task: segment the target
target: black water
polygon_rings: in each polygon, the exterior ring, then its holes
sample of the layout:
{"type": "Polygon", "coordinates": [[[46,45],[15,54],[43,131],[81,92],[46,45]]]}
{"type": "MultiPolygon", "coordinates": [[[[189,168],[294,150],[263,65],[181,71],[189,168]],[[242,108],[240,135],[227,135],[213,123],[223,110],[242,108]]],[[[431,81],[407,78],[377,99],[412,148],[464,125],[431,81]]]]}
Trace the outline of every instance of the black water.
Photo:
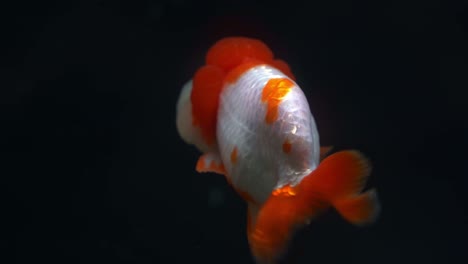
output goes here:
{"type": "Polygon", "coordinates": [[[19,1],[2,3],[2,82],[0,86],[1,143],[0,170],[2,191],[2,263],[163,263],[253,263],[245,238],[246,216],[245,204],[219,175],[200,175],[193,170],[199,153],[181,141],[175,129],[175,104],[180,88],[203,62],[204,53],[213,42],[225,36],[241,35],[263,39],[278,56],[288,62],[309,100],[324,145],[334,145],[338,149],[358,148],[372,160],[374,168],[369,185],[378,188],[383,210],[379,221],[373,226],[361,229],[351,226],[333,212],[325,214],[296,237],[285,263],[468,263],[468,207],[466,202],[468,189],[466,100],[467,24],[466,4],[440,1],[315,1],[263,1],[254,5],[248,1],[109,1],[19,1]]]}

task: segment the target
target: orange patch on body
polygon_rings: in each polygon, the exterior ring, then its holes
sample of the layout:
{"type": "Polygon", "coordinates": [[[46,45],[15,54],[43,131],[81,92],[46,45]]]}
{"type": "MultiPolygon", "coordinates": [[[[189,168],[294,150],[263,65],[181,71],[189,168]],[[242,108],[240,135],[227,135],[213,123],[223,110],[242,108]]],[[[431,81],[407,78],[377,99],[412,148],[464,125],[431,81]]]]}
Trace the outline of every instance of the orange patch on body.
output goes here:
{"type": "Polygon", "coordinates": [[[292,187],[289,185],[287,185],[280,188],[275,189],[272,193],[272,195],[277,196],[281,195],[286,196],[295,196],[296,194],[296,190],[292,187]]]}
{"type": "Polygon", "coordinates": [[[237,147],[234,147],[234,148],[231,153],[230,158],[231,161],[234,165],[237,161],[238,154],[237,150],[237,147]]]}
{"type": "Polygon", "coordinates": [[[284,153],[290,153],[292,149],[292,144],[288,141],[290,140],[285,140],[285,141],[282,146],[282,149],[284,153]]]}
{"type": "Polygon", "coordinates": [[[294,83],[290,79],[286,78],[275,78],[269,80],[265,86],[262,92],[261,102],[267,102],[267,112],[265,120],[269,125],[278,119],[279,109],[279,105],[287,94],[289,93],[294,86],[294,83]]]}

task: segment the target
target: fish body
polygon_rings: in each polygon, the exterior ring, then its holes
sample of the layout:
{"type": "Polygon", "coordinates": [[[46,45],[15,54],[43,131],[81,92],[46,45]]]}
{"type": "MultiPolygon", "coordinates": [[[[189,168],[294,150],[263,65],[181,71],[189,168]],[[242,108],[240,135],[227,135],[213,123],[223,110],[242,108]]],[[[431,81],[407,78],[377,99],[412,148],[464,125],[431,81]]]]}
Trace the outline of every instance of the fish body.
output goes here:
{"type": "Polygon", "coordinates": [[[270,195],[273,190],[289,184],[294,185],[316,168],[319,162],[319,138],[315,122],[310,112],[308,103],[302,91],[294,81],[277,69],[268,65],[260,64],[245,71],[235,82],[227,84],[220,95],[217,129],[217,136],[220,155],[226,170],[226,176],[237,189],[249,193],[257,204],[263,204],[270,195]],[[271,91],[267,88],[279,90],[284,90],[279,92],[271,91]],[[275,104],[274,100],[281,102],[275,106],[268,104],[275,104]]]}
{"type": "Polygon", "coordinates": [[[231,185],[248,204],[247,234],[252,254],[258,263],[277,263],[284,254],[295,231],[307,224],[324,210],[333,206],[347,220],[357,225],[361,225],[375,221],[379,208],[375,189],[362,193],[366,179],[370,172],[370,162],[359,152],[354,150],[337,152],[325,158],[330,148],[320,147],[318,131],[306,97],[297,83],[289,67],[284,61],[275,59],[270,49],[260,40],[241,37],[231,37],[220,40],[211,47],[206,56],[206,63],[183,88],[177,104],[177,129],[183,140],[196,146],[202,153],[196,165],[197,172],[212,172],[223,174],[231,185]]]}

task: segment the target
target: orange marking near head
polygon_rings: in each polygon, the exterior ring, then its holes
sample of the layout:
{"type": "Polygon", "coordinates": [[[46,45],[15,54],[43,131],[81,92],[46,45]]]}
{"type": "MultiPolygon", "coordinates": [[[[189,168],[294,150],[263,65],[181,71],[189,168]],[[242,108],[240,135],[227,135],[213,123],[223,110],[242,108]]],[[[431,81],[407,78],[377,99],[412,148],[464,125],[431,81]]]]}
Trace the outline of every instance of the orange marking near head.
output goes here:
{"type": "Polygon", "coordinates": [[[284,153],[290,153],[292,148],[292,144],[288,141],[290,140],[285,140],[285,141],[282,146],[282,149],[284,153]]]}
{"type": "Polygon", "coordinates": [[[235,164],[237,161],[238,156],[237,147],[234,147],[234,148],[231,153],[230,159],[233,164],[235,164]]]}
{"type": "Polygon", "coordinates": [[[215,65],[227,72],[244,62],[246,58],[255,59],[260,61],[269,62],[273,60],[273,54],[266,44],[259,40],[243,37],[228,37],[220,40],[211,47],[207,53],[206,58],[206,65],[215,65]]]}
{"type": "Polygon", "coordinates": [[[215,66],[202,66],[196,73],[193,79],[193,86],[191,94],[193,124],[200,127],[203,138],[207,144],[213,144],[216,140],[216,133],[217,113],[219,101],[219,95],[223,86],[224,72],[219,68],[215,66]]]}
{"type": "Polygon", "coordinates": [[[278,116],[279,109],[279,105],[283,99],[290,91],[293,88],[294,84],[290,79],[286,78],[273,78],[275,79],[270,79],[263,89],[262,94],[261,101],[267,103],[267,107],[266,122],[270,124],[277,120],[278,116]]]}
{"type": "Polygon", "coordinates": [[[256,66],[264,64],[266,64],[262,62],[257,60],[250,59],[252,60],[246,60],[245,62],[234,68],[228,73],[225,79],[226,84],[227,83],[233,83],[237,81],[242,74],[243,74],[250,69],[256,66]]]}

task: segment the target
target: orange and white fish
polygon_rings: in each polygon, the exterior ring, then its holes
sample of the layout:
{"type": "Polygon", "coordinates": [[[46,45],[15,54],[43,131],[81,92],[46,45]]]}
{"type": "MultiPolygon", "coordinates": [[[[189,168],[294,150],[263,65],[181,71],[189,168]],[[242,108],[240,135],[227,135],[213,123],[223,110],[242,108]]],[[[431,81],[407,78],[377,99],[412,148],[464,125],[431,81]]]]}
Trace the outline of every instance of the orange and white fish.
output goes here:
{"type": "Polygon", "coordinates": [[[370,164],[364,156],[355,150],[341,151],[325,157],[330,149],[325,147],[320,148],[318,131],[306,97],[296,82],[289,66],[283,61],[274,58],[271,50],[259,40],[242,37],[228,37],[218,41],[207,51],[206,62],[183,88],[178,99],[176,123],[179,134],[184,141],[197,147],[202,153],[196,165],[197,172],[213,172],[225,175],[226,179],[248,204],[247,235],[252,253],[258,263],[276,263],[283,256],[290,240],[297,229],[304,226],[325,209],[333,206],[340,215],[353,224],[360,225],[373,222],[378,214],[379,203],[374,189],[362,193],[367,178],[370,172],[370,164]]]}

